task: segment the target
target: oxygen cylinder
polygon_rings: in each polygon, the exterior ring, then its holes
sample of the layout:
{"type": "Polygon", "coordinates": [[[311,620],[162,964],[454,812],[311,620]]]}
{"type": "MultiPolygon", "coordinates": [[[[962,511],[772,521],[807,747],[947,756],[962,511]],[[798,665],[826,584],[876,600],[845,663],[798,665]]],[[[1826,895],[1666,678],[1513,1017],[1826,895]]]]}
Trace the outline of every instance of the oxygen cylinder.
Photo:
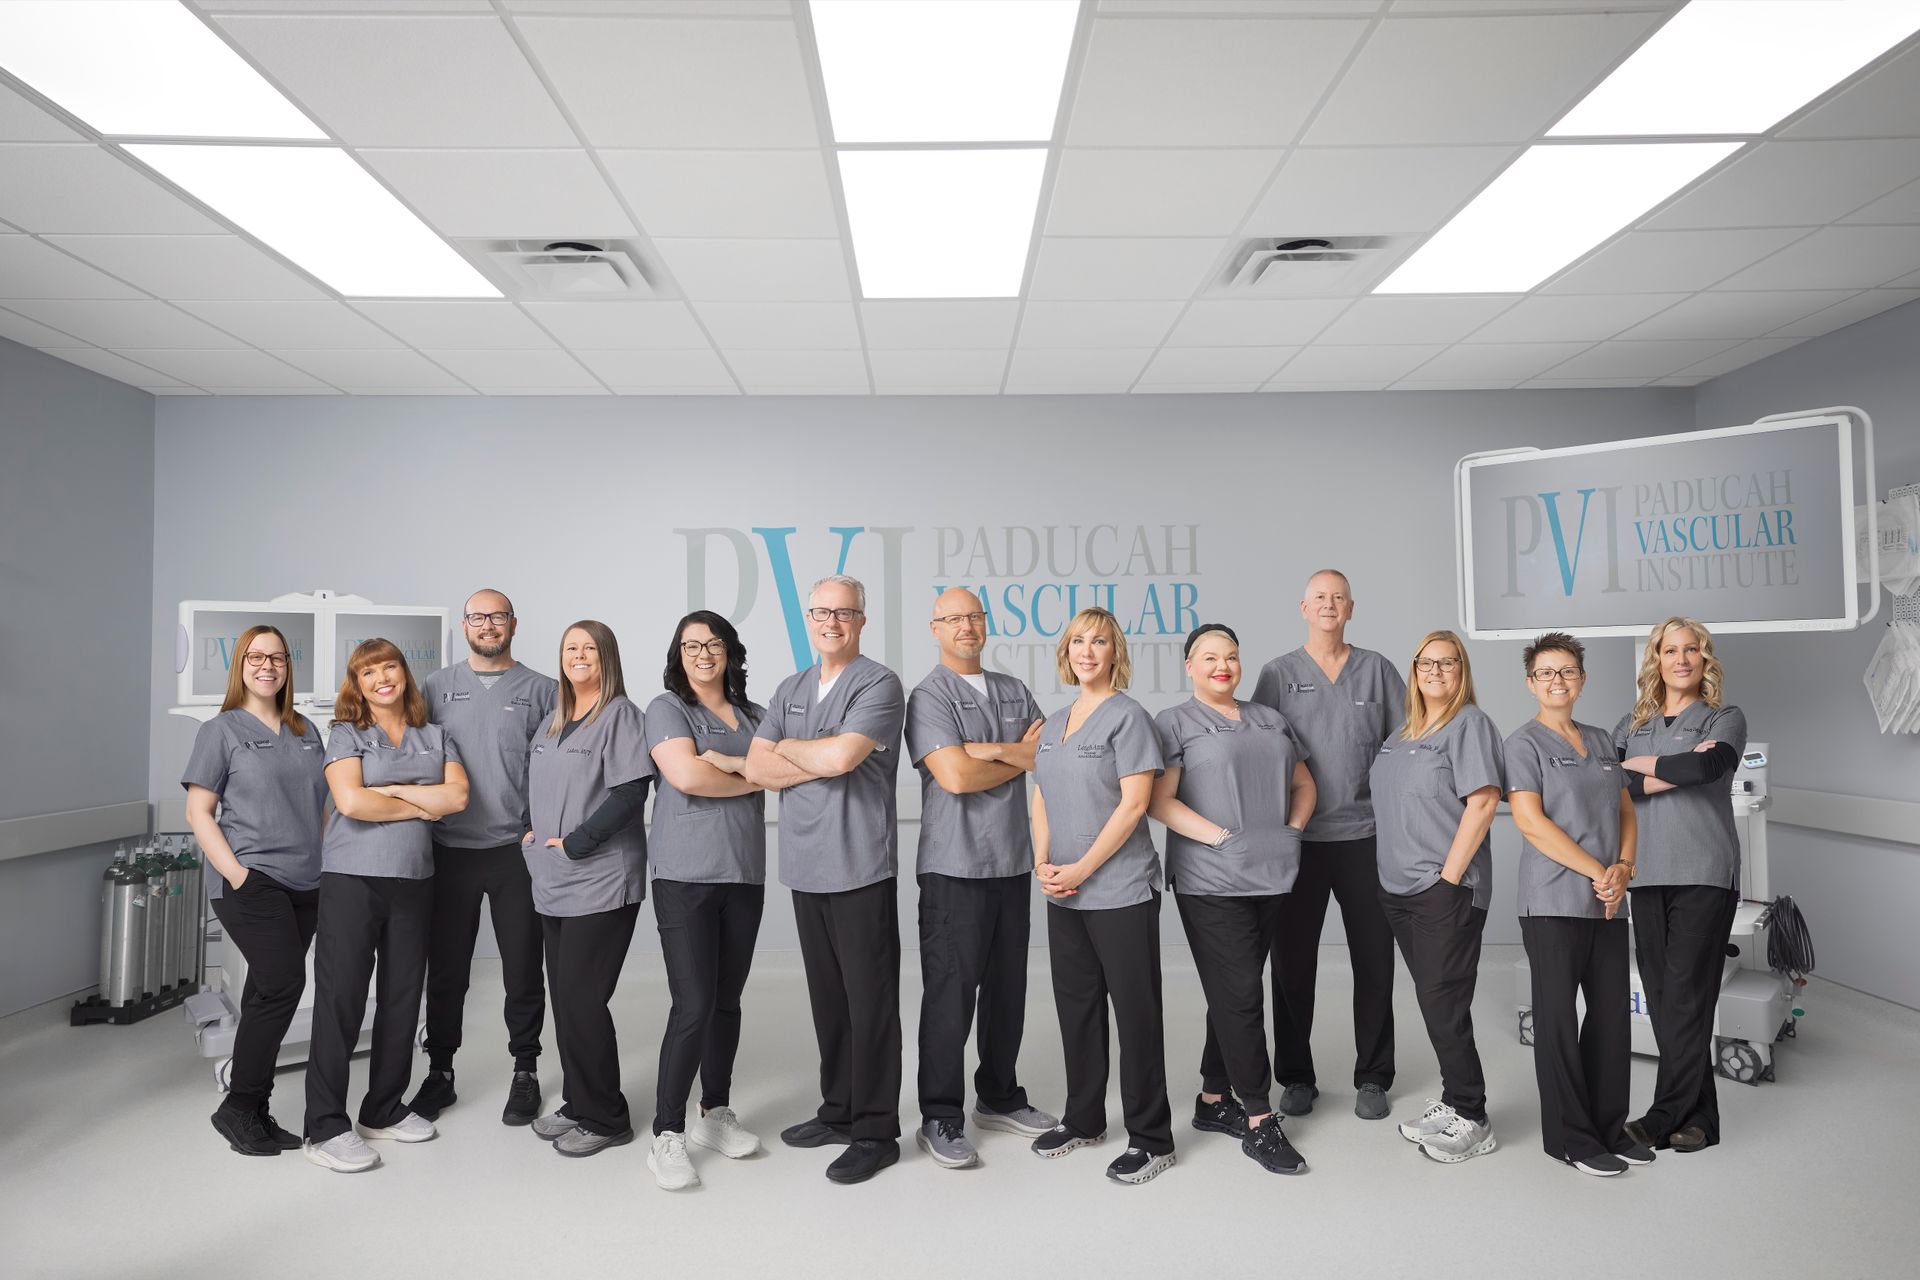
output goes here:
{"type": "Polygon", "coordinates": [[[114,884],[116,876],[126,867],[127,851],[124,842],[117,847],[108,867],[103,871],[101,902],[99,992],[101,999],[106,1001],[111,983],[115,942],[114,919],[114,884]]]}
{"type": "Polygon", "coordinates": [[[103,948],[101,998],[110,1006],[123,1006],[138,1000],[142,993],[148,899],[148,878],[141,869],[130,862],[115,860],[103,881],[103,921],[107,943],[103,948]]]}
{"type": "Polygon", "coordinates": [[[145,994],[156,995],[167,985],[165,942],[165,919],[168,891],[165,867],[154,846],[147,846],[141,867],[147,878],[147,912],[141,983],[145,994]]]}
{"type": "Polygon", "coordinates": [[[198,974],[196,966],[198,943],[195,935],[204,932],[204,885],[200,863],[182,838],[174,862],[181,875],[181,926],[175,958],[175,973],[181,982],[197,987],[198,974]]]}
{"type": "Polygon", "coordinates": [[[183,892],[185,874],[171,851],[170,842],[156,852],[165,892],[162,941],[160,953],[160,980],[162,985],[170,988],[177,984],[182,973],[179,958],[182,940],[185,934],[185,900],[183,892]]]}
{"type": "Polygon", "coordinates": [[[188,837],[185,843],[186,852],[195,860],[194,882],[195,919],[197,924],[194,930],[193,945],[194,949],[192,975],[196,985],[204,980],[206,970],[205,959],[207,931],[205,917],[208,902],[205,885],[206,862],[204,856],[199,852],[197,842],[193,837],[188,837]]]}

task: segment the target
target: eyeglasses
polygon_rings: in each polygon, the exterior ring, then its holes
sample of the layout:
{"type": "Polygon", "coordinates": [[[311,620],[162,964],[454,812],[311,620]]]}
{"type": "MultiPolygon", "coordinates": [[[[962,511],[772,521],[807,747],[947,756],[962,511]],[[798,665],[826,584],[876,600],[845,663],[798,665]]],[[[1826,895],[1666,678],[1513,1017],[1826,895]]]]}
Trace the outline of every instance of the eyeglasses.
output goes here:
{"type": "Polygon", "coordinates": [[[1584,677],[1584,669],[1577,667],[1566,667],[1555,670],[1548,668],[1537,669],[1529,673],[1531,679],[1538,681],[1551,681],[1556,679],[1568,682],[1584,677]]]}
{"type": "Polygon", "coordinates": [[[934,617],[932,621],[953,627],[957,627],[964,623],[978,627],[984,624],[986,617],[985,612],[967,612],[934,617]]]}
{"type": "Polygon", "coordinates": [[[276,670],[285,670],[288,664],[288,655],[284,653],[272,653],[248,652],[243,657],[245,665],[251,668],[258,668],[264,666],[270,666],[276,670]]]}
{"type": "Polygon", "coordinates": [[[681,652],[691,659],[705,654],[715,657],[725,657],[727,650],[727,642],[719,637],[705,642],[685,641],[680,644],[681,652]]]}
{"type": "Polygon", "coordinates": [[[511,612],[499,611],[487,613],[467,613],[463,615],[464,623],[469,626],[477,627],[489,621],[496,625],[504,625],[516,616],[511,612]]]}
{"type": "Polygon", "coordinates": [[[1423,673],[1430,673],[1436,671],[1450,673],[1459,668],[1462,660],[1458,658],[1442,658],[1440,659],[1416,659],[1414,664],[1416,671],[1423,673]]]}
{"type": "Polygon", "coordinates": [[[835,620],[845,623],[864,615],[864,611],[856,608],[835,608],[811,607],[806,610],[807,617],[816,622],[835,620]]]}

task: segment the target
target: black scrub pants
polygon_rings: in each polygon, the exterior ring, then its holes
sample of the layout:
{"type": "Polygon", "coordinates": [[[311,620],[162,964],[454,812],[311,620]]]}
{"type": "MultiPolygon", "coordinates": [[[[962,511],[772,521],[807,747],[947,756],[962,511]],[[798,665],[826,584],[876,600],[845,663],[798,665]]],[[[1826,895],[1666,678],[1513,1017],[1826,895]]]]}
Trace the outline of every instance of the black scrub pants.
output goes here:
{"type": "Polygon", "coordinates": [[[1122,1108],[1130,1145],[1157,1155],[1172,1153],[1171,1111],[1166,1090],[1162,990],[1158,920],[1160,896],[1157,890],[1148,901],[1123,908],[1080,910],[1049,903],[1047,926],[1053,987],[1063,1043],[1068,1094],[1062,1123],[1077,1136],[1093,1138],[1107,1132],[1105,1101],[1109,1075],[1109,1001],[1118,1027],[1122,1108]]]}
{"type": "Polygon", "coordinates": [[[222,896],[211,901],[227,944],[235,947],[247,962],[247,975],[241,995],[240,1020],[234,1036],[228,1094],[222,1106],[229,1111],[266,1113],[279,1051],[306,985],[305,959],[316,929],[319,890],[294,891],[256,869],[250,869],[239,890],[224,885],[222,896]]]}
{"type": "Polygon", "coordinates": [[[1481,943],[1488,912],[1473,905],[1471,889],[1439,880],[1425,890],[1411,895],[1379,894],[1379,898],[1406,963],[1442,1076],[1442,1101],[1466,1119],[1487,1123],[1485,1080],[1474,1037],[1471,1006],[1477,982],[1481,943]]]}
{"type": "Polygon", "coordinates": [[[487,900],[493,930],[499,948],[505,994],[504,1015],[515,1071],[536,1071],[546,1010],[540,920],[533,903],[531,880],[519,842],[497,848],[459,848],[434,844],[433,915],[426,985],[426,1049],[431,1069],[450,1071],[462,1040],[463,1016],[483,898],[487,900]]]}
{"type": "Polygon", "coordinates": [[[350,1129],[346,1108],[350,1059],[359,1039],[371,980],[376,1007],[371,1035],[368,1088],[358,1112],[359,1125],[384,1129],[409,1115],[402,1100],[410,1079],[415,1032],[419,1018],[431,923],[431,881],[325,872],[321,879],[315,949],[316,998],[306,1083],[305,1136],[318,1145],[350,1129]]]}
{"type": "Polygon", "coordinates": [[[578,916],[541,916],[547,972],[551,986],[556,1040],[564,1075],[560,1113],[591,1133],[614,1137],[631,1131],[630,1111],[623,1095],[615,1025],[609,1007],[635,930],[639,909],[638,902],[607,911],[578,916]]]}
{"type": "Polygon", "coordinates": [[[736,883],[696,883],[657,879],[652,882],[654,909],[672,1001],[660,1048],[653,1133],[684,1132],[687,1101],[696,1075],[700,1079],[702,1111],[729,1105],[732,1073],[741,1033],[741,998],[750,969],[764,906],[764,885],[736,883]]]}
{"type": "Polygon", "coordinates": [[[978,879],[920,873],[918,915],[923,991],[918,1032],[919,1055],[918,1090],[922,1120],[964,1119],[966,1043],[976,1019],[979,1066],[974,1077],[976,1100],[984,1110],[1004,1114],[1029,1106],[1026,1092],[1017,1079],[1016,1064],[1024,1033],[1032,877],[1028,874],[978,879]]]}
{"type": "Polygon", "coordinates": [[[1665,1147],[1670,1133],[1692,1124],[1702,1129],[1710,1146],[1721,1139],[1712,1050],[1713,1025],[1731,930],[1739,899],[1732,888],[1692,885],[1632,888],[1632,918],[1639,971],[1659,1054],[1654,1100],[1641,1122],[1657,1146],[1665,1147]]]}
{"type": "Polygon", "coordinates": [[[855,1139],[896,1140],[899,1136],[899,1099],[902,1077],[902,1037],[899,1008],[900,948],[895,877],[871,885],[836,893],[791,892],[820,1058],[820,1122],[855,1139]]]}
{"type": "Polygon", "coordinates": [[[1274,1072],[1280,1086],[1317,1083],[1311,1045],[1320,939],[1330,896],[1338,901],[1354,975],[1353,1016],[1356,1051],[1352,1085],[1374,1083],[1389,1091],[1396,1073],[1392,993],[1394,977],[1394,935],[1381,905],[1374,836],[1348,841],[1302,841],[1299,873],[1292,890],[1281,897],[1273,949],[1272,971],[1275,1033],[1274,1072]]]}
{"type": "Polygon", "coordinates": [[[1629,1106],[1631,1042],[1627,921],[1553,916],[1521,916],[1519,923],[1530,969],[1536,1079],[1540,1097],[1543,1150],[1552,1158],[1573,1161],[1621,1151],[1631,1145],[1624,1132],[1629,1106]],[[1576,1017],[1576,996],[1584,996],[1585,1016],[1576,1017]]]}
{"type": "Polygon", "coordinates": [[[1200,1065],[1203,1093],[1237,1095],[1250,1117],[1271,1113],[1272,1067],[1266,1045],[1264,974],[1283,895],[1220,896],[1177,893],[1176,902],[1207,1003],[1206,1034],[1200,1065]]]}

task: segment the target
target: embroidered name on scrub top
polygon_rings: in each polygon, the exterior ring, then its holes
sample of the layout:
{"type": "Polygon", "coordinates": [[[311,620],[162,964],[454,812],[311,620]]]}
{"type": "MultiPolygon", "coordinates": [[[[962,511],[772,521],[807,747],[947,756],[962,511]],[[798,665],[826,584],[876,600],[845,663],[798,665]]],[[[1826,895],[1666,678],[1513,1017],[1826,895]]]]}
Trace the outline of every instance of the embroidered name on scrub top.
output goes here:
{"type": "Polygon", "coordinates": [[[472,694],[468,691],[447,691],[443,697],[443,703],[465,702],[470,700],[472,694]]]}
{"type": "Polygon", "coordinates": [[[1289,693],[1313,693],[1318,691],[1318,686],[1314,683],[1287,682],[1286,688],[1289,693]]]}

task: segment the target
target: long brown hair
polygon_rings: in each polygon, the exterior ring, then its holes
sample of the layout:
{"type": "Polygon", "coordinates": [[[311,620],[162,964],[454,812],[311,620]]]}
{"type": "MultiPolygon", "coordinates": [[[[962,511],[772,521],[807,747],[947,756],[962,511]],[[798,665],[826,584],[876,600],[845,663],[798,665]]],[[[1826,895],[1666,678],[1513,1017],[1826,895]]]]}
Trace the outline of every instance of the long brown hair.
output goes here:
{"type": "Polygon", "coordinates": [[[280,718],[297,736],[303,737],[308,732],[308,721],[294,709],[293,672],[291,648],[282,632],[271,624],[259,624],[245,630],[238,639],[229,668],[227,687],[221,709],[222,713],[245,705],[246,691],[243,672],[244,658],[254,640],[263,635],[271,635],[280,640],[288,660],[284,679],[273,700],[280,718]]]}
{"type": "Polygon", "coordinates": [[[392,642],[383,638],[372,638],[363,642],[352,651],[346,665],[346,672],[335,702],[333,721],[364,729],[373,725],[372,709],[359,688],[358,675],[370,666],[390,661],[397,661],[403,673],[404,689],[402,706],[405,723],[410,727],[423,727],[429,722],[426,703],[402,651],[392,642]]]}
{"type": "Polygon", "coordinates": [[[623,695],[624,687],[618,644],[613,632],[602,622],[588,619],[575,622],[564,629],[560,640],[559,687],[555,715],[548,727],[547,736],[556,738],[574,717],[574,695],[572,683],[565,670],[566,637],[573,630],[583,631],[596,646],[600,665],[599,694],[584,723],[590,725],[611,701],[623,695]]]}
{"type": "Polygon", "coordinates": [[[1410,661],[1406,680],[1405,723],[1399,735],[1402,739],[1411,740],[1421,738],[1442,728],[1452,720],[1465,705],[1477,705],[1467,652],[1459,636],[1450,630],[1436,630],[1426,634],[1416,647],[1410,661]],[[1430,643],[1445,641],[1454,647],[1460,662],[1460,683],[1453,696],[1432,721],[1428,722],[1424,696],[1419,690],[1417,664],[1419,656],[1430,643]]]}
{"type": "Polygon", "coordinates": [[[1660,669],[1660,649],[1667,635],[1676,630],[1689,630],[1695,635],[1700,644],[1702,667],[1700,698],[1711,707],[1720,708],[1724,695],[1724,670],[1714,651],[1711,635],[1703,624],[1690,618],[1674,616],[1655,626],[1649,634],[1637,680],[1637,697],[1630,720],[1630,730],[1641,727],[1664,706],[1664,685],[1660,669]]]}

